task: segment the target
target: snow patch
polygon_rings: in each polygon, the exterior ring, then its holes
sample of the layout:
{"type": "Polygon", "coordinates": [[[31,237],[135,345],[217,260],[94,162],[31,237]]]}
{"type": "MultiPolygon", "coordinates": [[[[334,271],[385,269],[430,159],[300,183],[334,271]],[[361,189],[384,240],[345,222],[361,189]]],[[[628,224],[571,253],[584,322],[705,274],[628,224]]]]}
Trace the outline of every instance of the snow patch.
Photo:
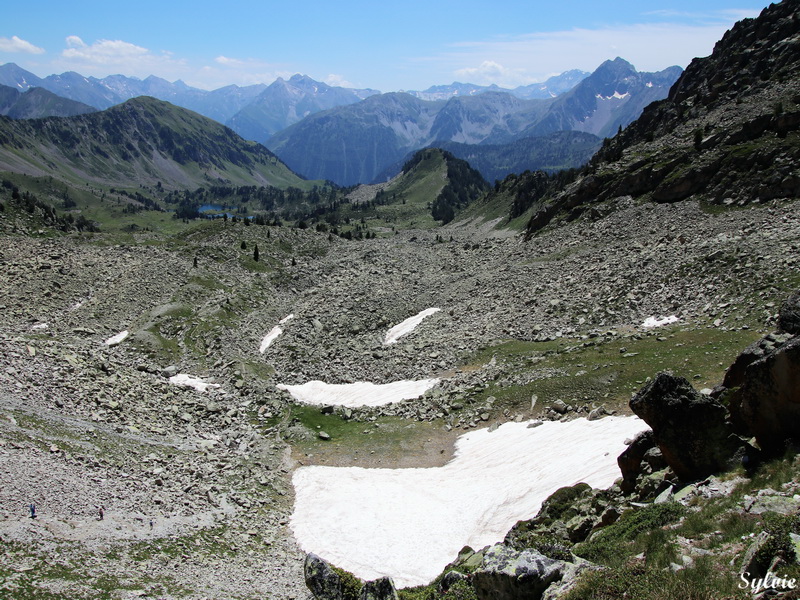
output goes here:
{"type": "Polygon", "coordinates": [[[105,340],[104,344],[108,346],[114,346],[119,344],[123,341],[129,336],[129,330],[125,330],[105,340]]]}
{"type": "Polygon", "coordinates": [[[396,343],[399,338],[410,333],[427,317],[441,310],[442,309],[433,307],[422,311],[416,315],[409,318],[394,326],[387,333],[383,345],[389,345],[396,343]]]}
{"type": "Polygon", "coordinates": [[[209,383],[200,378],[186,374],[180,373],[169,378],[169,382],[174,385],[192,388],[200,392],[204,392],[211,388],[217,388],[221,387],[219,384],[209,383]]]}
{"type": "Polygon", "coordinates": [[[293,385],[277,384],[278,388],[288,391],[294,399],[301,403],[315,405],[332,405],[348,407],[381,406],[395,402],[417,398],[436,385],[440,380],[435,378],[415,381],[398,381],[386,384],[375,384],[368,382],[357,382],[349,384],[330,384],[317,380],[313,380],[301,385],[293,385]]]}
{"type": "Polygon", "coordinates": [[[679,320],[677,316],[673,315],[669,316],[653,317],[648,317],[642,324],[642,328],[652,328],[659,327],[677,322],[679,320]]]}
{"type": "Polygon", "coordinates": [[[279,325],[277,325],[271,329],[269,333],[263,338],[259,348],[259,352],[263,354],[273,341],[283,333],[283,330],[280,326],[280,324],[284,324],[294,318],[294,314],[290,314],[279,321],[279,325]]]}
{"type": "Polygon", "coordinates": [[[624,99],[630,96],[630,93],[628,92],[621,94],[616,90],[611,96],[604,96],[601,94],[596,94],[597,99],[605,100],[620,99],[624,99]]]}
{"type": "Polygon", "coordinates": [[[546,422],[535,428],[528,428],[526,423],[506,423],[493,432],[483,429],[465,434],[457,440],[455,458],[440,468],[373,469],[314,466],[298,468],[293,477],[296,499],[290,526],[298,543],[305,552],[313,552],[363,579],[369,580],[390,575],[399,587],[422,585],[432,581],[466,544],[476,549],[502,541],[508,530],[519,520],[535,517],[544,499],[561,486],[584,482],[594,487],[607,488],[620,474],[616,458],[625,448],[623,441],[647,427],[636,417],[610,417],[594,421],[546,422]]]}

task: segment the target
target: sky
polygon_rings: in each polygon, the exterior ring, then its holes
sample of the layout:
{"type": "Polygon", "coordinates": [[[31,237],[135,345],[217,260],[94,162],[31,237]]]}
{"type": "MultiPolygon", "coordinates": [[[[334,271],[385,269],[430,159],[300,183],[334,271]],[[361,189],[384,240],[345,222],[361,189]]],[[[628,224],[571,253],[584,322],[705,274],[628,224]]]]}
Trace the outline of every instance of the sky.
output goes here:
{"type": "Polygon", "coordinates": [[[332,85],[388,91],[419,90],[456,81],[509,88],[534,83],[570,69],[593,71],[605,60],[621,56],[641,71],[658,71],[674,64],[685,68],[694,57],[710,55],[715,42],[739,19],[757,16],[768,3],[763,0],[675,0],[671,1],[593,0],[405,0],[401,2],[378,2],[374,0],[298,0],[283,2],[133,0],[129,2],[44,0],[40,2],[15,2],[4,8],[0,31],[0,64],[12,62],[41,77],[70,70],[95,78],[118,74],[142,78],[153,75],[209,90],[228,85],[268,84],[278,78],[300,73],[332,85]]]}

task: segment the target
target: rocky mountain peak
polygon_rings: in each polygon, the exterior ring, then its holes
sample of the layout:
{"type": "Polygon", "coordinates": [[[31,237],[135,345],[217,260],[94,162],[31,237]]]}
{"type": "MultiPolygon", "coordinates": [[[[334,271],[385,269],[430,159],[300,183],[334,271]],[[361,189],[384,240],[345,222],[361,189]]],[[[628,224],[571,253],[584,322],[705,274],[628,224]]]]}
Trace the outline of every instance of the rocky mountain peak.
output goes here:
{"type": "Polygon", "coordinates": [[[800,175],[793,167],[800,157],[800,148],[795,131],[800,123],[798,76],[800,50],[796,42],[800,28],[800,10],[796,2],[785,2],[767,7],[758,18],[739,21],[719,42],[710,56],[694,59],[671,89],[667,98],[646,107],[639,118],[601,148],[581,178],[538,207],[529,225],[529,233],[543,227],[557,215],[569,213],[575,219],[591,204],[626,196],[645,196],[657,202],[674,202],[695,196],[716,204],[745,204],[800,195],[800,175]]]}

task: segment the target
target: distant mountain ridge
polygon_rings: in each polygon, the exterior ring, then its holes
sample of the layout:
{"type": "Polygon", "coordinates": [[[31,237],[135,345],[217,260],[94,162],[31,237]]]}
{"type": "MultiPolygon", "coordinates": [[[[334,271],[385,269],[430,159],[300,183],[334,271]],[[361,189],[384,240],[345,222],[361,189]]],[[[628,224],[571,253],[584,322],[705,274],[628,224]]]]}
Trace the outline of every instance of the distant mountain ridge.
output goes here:
{"type": "Polygon", "coordinates": [[[514,88],[502,88],[496,85],[483,86],[466,83],[454,82],[449,85],[441,85],[433,86],[423,91],[407,91],[411,95],[424,100],[446,100],[455,96],[471,96],[486,92],[505,92],[522,99],[543,99],[555,97],[573,88],[591,73],[579,70],[571,70],[548,78],[545,82],[531,84],[514,88]]]}
{"type": "Polygon", "coordinates": [[[247,139],[264,143],[275,133],[301,120],[311,114],[339,106],[356,103],[370,96],[380,93],[376,90],[357,90],[331,86],[314,80],[307,76],[297,74],[286,80],[279,78],[268,86],[249,104],[243,108],[226,121],[226,125],[247,139]]]}
{"type": "Polygon", "coordinates": [[[43,88],[33,87],[24,92],[0,84],[0,114],[15,119],[22,119],[39,118],[53,116],[73,116],[97,111],[96,109],[88,105],[61,97],[43,88]]]}
{"type": "Polygon", "coordinates": [[[507,93],[492,91],[440,100],[427,101],[405,93],[384,94],[368,98],[361,102],[313,114],[271,137],[266,144],[295,171],[313,179],[327,179],[343,185],[375,181],[377,176],[415,150],[437,143],[454,142],[465,144],[508,144],[523,138],[543,136],[557,131],[574,130],[602,136],[611,135],[637,117],[644,106],[667,95],[670,86],[681,73],[680,67],[671,67],[659,73],[638,73],[630,63],[619,58],[605,62],[568,92],[554,98],[525,100],[507,93]]]}
{"type": "MultiPolygon", "coordinates": [[[[231,85],[209,91],[192,87],[179,80],[172,83],[153,75],[143,79],[121,75],[112,75],[100,79],[69,72],[41,78],[11,63],[0,66],[0,83],[23,92],[33,87],[40,87],[62,97],[80,102],[102,110],[138,96],[150,96],[192,110],[226,125],[247,139],[264,143],[273,134],[313,113],[343,105],[355,103],[382,92],[377,90],[334,87],[299,74],[287,79],[279,78],[271,84],[257,84],[243,87],[231,85]]],[[[573,70],[551,77],[547,81],[511,89],[456,83],[446,86],[434,86],[423,92],[409,91],[410,95],[427,100],[445,100],[457,96],[469,96],[491,91],[507,93],[522,99],[554,97],[570,89],[590,73],[573,70]]]]}
{"type": "Polygon", "coordinates": [[[18,120],[0,117],[0,170],[39,176],[50,176],[67,181],[96,183],[121,187],[158,186],[167,189],[191,189],[214,184],[289,187],[306,187],[306,182],[293,173],[273,154],[262,145],[246,141],[219,123],[190,111],[150,97],[138,97],[104,111],[71,117],[18,120]]]}

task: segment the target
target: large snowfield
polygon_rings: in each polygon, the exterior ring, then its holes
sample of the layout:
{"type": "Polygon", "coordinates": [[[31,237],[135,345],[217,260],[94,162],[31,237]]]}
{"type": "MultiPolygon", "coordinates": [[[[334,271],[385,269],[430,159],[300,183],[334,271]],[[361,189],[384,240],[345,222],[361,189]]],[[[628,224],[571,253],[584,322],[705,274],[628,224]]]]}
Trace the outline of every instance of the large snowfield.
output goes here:
{"type": "Polygon", "coordinates": [[[467,544],[476,550],[500,541],[517,521],[535,516],[545,498],[560,487],[585,482],[594,487],[605,488],[621,475],[616,458],[625,449],[624,440],[647,428],[645,423],[636,417],[611,417],[593,421],[546,422],[534,428],[525,423],[507,423],[491,432],[487,429],[472,431],[457,439],[455,457],[443,467],[395,469],[311,466],[298,468],[293,477],[296,499],[290,527],[303,551],[312,552],[368,581],[388,574],[400,588],[429,583],[467,544]]]}

